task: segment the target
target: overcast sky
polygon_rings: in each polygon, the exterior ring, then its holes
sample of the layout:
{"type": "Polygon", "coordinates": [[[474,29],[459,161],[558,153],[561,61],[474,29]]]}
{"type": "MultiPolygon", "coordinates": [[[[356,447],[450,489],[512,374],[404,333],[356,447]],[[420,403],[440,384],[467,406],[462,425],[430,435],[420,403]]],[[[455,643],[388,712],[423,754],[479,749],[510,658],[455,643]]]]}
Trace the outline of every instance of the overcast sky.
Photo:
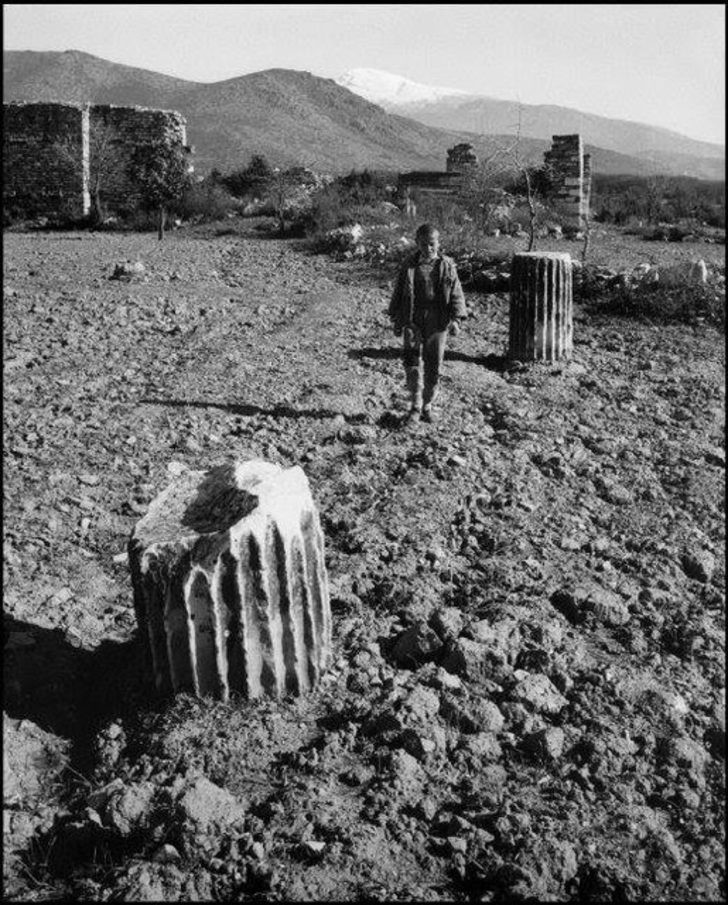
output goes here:
{"type": "Polygon", "coordinates": [[[48,51],[79,50],[117,62],[195,81],[212,82],[274,67],[302,70],[333,79],[353,67],[381,69],[422,83],[460,89],[501,99],[556,104],[606,116],[663,126],[694,138],[725,144],[725,7],[721,4],[602,4],[586,5],[382,4],[138,5],[4,4],[4,49],[48,51]]]}

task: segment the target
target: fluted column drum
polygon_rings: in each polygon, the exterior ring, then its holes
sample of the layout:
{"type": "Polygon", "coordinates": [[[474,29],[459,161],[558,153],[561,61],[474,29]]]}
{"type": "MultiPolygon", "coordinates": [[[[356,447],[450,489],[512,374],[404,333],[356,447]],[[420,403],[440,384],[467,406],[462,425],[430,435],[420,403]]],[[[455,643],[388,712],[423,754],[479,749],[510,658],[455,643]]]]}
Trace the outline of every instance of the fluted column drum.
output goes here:
{"type": "Polygon", "coordinates": [[[572,263],[569,253],[524,252],[515,254],[512,261],[509,332],[509,359],[523,361],[554,361],[571,356],[573,341],[572,285],[572,263]]]}
{"type": "Polygon", "coordinates": [[[285,469],[267,462],[251,461],[217,467],[207,472],[191,471],[182,475],[151,503],[148,514],[136,524],[128,545],[136,614],[148,652],[156,686],[161,693],[184,691],[227,701],[232,690],[249,697],[299,695],[315,687],[331,656],[331,620],[322,530],[306,477],[299,467],[285,469]]]}

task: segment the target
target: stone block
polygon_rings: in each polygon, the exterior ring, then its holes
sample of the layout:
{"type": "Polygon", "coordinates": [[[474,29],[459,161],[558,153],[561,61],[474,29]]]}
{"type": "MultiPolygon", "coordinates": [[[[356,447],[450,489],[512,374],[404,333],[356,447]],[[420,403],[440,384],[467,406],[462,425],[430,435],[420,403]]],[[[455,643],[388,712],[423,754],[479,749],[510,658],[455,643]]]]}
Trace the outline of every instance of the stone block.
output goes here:
{"type": "Polygon", "coordinates": [[[287,469],[260,460],[215,467],[207,472],[185,472],[151,503],[148,513],[136,526],[128,544],[137,619],[148,647],[156,686],[160,692],[188,692],[227,700],[232,690],[253,698],[264,695],[301,694],[314,687],[331,657],[331,620],[322,531],[305,473],[298,467],[287,469]]]}

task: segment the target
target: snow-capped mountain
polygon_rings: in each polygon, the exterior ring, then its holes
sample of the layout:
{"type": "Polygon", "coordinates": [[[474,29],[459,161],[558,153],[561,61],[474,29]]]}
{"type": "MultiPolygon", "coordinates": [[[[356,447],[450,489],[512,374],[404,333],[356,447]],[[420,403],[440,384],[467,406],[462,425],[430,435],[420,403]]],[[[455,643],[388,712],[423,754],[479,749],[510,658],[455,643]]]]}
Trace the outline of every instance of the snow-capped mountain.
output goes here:
{"type": "Polygon", "coordinates": [[[468,93],[460,90],[421,84],[398,75],[379,70],[367,68],[356,68],[348,71],[335,80],[338,84],[365,99],[384,107],[438,102],[445,98],[468,97],[468,93]]]}
{"type": "Polygon", "coordinates": [[[724,179],[725,150],[723,146],[697,141],[666,129],[630,121],[614,119],[555,105],[531,104],[493,98],[484,94],[422,84],[394,74],[374,69],[359,68],[350,70],[336,80],[338,85],[392,113],[412,119],[422,124],[454,132],[467,132],[482,135],[512,135],[519,123],[521,136],[550,142],[553,135],[579,133],[587,144],[603,149],[640,158],[649,167],[711,179],[724,179]]]}

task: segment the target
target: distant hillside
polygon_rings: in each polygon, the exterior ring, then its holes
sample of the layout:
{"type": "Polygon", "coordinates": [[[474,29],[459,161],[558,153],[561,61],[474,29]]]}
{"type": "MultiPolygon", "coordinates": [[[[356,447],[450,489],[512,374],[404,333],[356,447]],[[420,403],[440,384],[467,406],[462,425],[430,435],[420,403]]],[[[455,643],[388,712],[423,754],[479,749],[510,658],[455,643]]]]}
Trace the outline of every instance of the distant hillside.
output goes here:
{"type": "MultiPolygon", "coordinates": [[[[137,105],[179,110],[188,120],[188,140],[195,148],[195,168],[200,175],[215,167],[223,171],[246,165],[252,154],[264,154],[273,165],[303,164],[335,174],[355,169],[443,170],[447,148],[461,141],[471,141],[480,152],[498,140],[497,136],[480,137],[469,130],[443,129],[388,112],[331,80],[298,71],[275,68],[211,84],[197,83],[117,64],[78,51],[54,52],[4,51],[4,100],[137,105]]],[[[654,172],[654,162],[591,146],[595,171],[642,174],[654,172]]],[[[522,140],[522,149],[532,162],[539,163],[549,142],[536,137],[522,140]]],[[[704,178],[723,178],[706,172],[704,178]]],[[[665,164],[662,172],[676,172],[665,164]]]]}
{"type": "Polygon", "coordinates": [[[168,98],[176,98],[182,90],[195,87],[195,83],[141,69],[110,62],[82,52],[72,50],[63,52],[7,51],[3,53],[4,66],[3,93],[4,101],[36,101],[150,106],[165,108],[169,106],[168,98]]]}
{"type": "Polygon", "coordinates": [[[482,134],[512,133],[519,121],[522,135],[550,140],[552,135],[580,133],[586,143],[647,161],[654,171],[655,167],[677,174],[717,179],[724,178],[725,147],[696,140],[669,130],[641,123],[600,116],[561,106],[524,104],[492,98],[475,91],[468,95],[459,91],[447,93],[447,89],[420,85],[394,75],[374,70],[359,69],[346,72],[337,81],[352,91],[378,103],[389,112],[410,117],[424,124],[448,130],[467,131],[482,134]]]}

